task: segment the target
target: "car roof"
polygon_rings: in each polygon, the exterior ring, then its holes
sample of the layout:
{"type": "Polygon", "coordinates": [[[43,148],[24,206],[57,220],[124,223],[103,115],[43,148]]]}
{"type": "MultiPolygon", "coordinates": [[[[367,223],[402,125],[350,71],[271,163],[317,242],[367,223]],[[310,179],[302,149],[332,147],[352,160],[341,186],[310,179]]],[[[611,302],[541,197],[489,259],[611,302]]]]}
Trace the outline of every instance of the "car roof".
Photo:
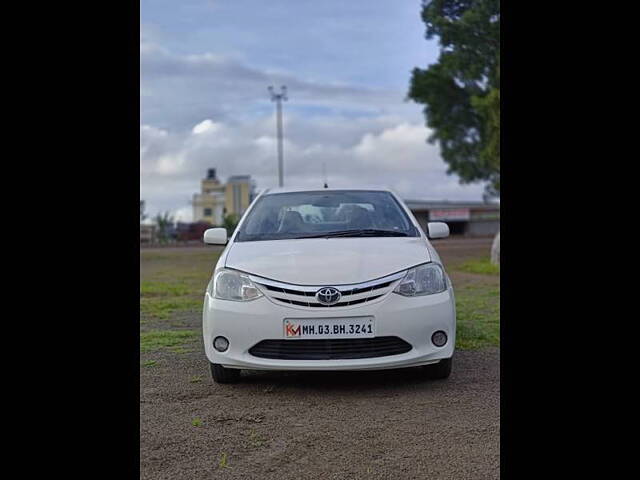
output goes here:
{"type": "Polygon", "coordinates": [[[306,192],[345,191],[380,191],[391,192],[391,190],[387,188],[379,186],[360,186],[344,187],[326,188],[319,186],[317,188],[303,187],[283,187],[269,188],[263,191],[261,195],[267,195],[281,193],[306,192]]]}

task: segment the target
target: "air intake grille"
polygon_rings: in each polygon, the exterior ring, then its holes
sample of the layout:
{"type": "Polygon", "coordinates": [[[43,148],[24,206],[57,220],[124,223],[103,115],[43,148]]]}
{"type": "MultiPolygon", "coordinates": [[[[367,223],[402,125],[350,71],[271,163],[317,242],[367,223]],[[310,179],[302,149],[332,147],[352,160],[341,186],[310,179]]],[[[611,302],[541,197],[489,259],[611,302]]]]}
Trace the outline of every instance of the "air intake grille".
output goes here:
{"type": "Polygon", "coordinates": [[[315,339],[293,340],[263,340],[249,349],[249,353],[257,357],[272,359],[293,360],[320,360],[368,358],[381,357],[406,353],[412,349],[411,345],[398,337],[388,336],[384,337],[349,339],[315,339]]]}
{"type": "Polygon", "coordinates": [[[331,308],[357,305],[377,299],[392,291],[398,280],[404,277],[405,271],[368,282],[345,285],[335,285],[334,287],[340,291],[341,296],[338,302],[329,306],[319,302],[316,297],[316,293],[323,288],[331,285],[310,286],[289,284],[252,276],[252,280],[262,291],[268,297],[278,303],[313,308],[331,308]]]}

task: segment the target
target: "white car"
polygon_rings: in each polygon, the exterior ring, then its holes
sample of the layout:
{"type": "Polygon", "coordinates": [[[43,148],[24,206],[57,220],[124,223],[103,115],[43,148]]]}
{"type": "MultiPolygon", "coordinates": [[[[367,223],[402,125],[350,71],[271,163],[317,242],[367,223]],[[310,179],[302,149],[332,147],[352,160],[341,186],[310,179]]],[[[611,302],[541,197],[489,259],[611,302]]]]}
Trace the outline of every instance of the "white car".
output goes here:
{"type": "Polygon", "coordinates": [[[214,380],[222,384],[239,379],[241,369],[278,370],[373,370],[420,366],[429,378],[446,378],[450,374],[455,346],[456,316],[453,289],[439,256],[428,239],[448,237],[450,231],[445,223],[428,223],[428,237],[402,200],[391,191],[380,189],[332,189],[310,190],[281,188],[266,191],[259,195],[244,214],[230,239],[224,228],[211,228],[204,233],[204,243],[225,245],[206,290],[203,311],[203,333],[205,350],[214,380]]]}

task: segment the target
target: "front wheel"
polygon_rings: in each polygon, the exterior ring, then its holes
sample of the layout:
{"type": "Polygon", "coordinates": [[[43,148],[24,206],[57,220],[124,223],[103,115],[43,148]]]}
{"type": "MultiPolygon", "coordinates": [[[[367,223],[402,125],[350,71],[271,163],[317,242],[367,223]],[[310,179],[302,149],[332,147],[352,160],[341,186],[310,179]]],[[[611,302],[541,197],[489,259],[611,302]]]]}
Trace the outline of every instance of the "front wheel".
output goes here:
{"type": "Polygon", "coordinates": [[[210,363],[212,377],[215,382],[223,384],[226,383],[233,383],[239,380],[240,374],[240,369],[232,369],[226,368],[218,364],[210,363]]]}
{"type": "Polygon", "coordinates": [[[430,379],[445,379],[449,377],[452,369],[452,358],[440,360],[437,364],[425,365],[424,368],[425,376],[430,379]]]}

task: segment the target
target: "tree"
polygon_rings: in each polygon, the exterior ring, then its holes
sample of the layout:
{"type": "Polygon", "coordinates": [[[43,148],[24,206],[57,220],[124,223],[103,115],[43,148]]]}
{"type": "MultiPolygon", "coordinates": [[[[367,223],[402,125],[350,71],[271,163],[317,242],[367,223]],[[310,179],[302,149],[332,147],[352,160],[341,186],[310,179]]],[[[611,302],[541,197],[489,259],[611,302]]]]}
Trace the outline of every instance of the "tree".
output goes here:
{"type": "Polygon", "coordinates": [[[155,218],[158,230],[157,236],[159,243],[166,243],[170,238],[171,232],[174,222],[173,218],[168,211],[163,214],[158,213],[155,218]]]}
{"type": "Polygon", "coordinates": [[[227,229],[228,235],[229,236],[231,236],[237,226],[239,220],[236,214],[229,214],[224,216],[223,221],[223,227],[227,229]]]}
{"type": "Polygon", "coordinates": [[[427,141],[439,144],[443,160],[448,164],[448,173],[458,173],[462,183],[487,181],[487,192],[499,196],[500,185],[500,0],[422,0],[422,18],[426,25],[426,39],[438,37],[440,48],[439,60],[425,69],[413,68],[408,97],[418,103],[425,104],[424,113],[427,125],[433,132],[427,141]]]}

